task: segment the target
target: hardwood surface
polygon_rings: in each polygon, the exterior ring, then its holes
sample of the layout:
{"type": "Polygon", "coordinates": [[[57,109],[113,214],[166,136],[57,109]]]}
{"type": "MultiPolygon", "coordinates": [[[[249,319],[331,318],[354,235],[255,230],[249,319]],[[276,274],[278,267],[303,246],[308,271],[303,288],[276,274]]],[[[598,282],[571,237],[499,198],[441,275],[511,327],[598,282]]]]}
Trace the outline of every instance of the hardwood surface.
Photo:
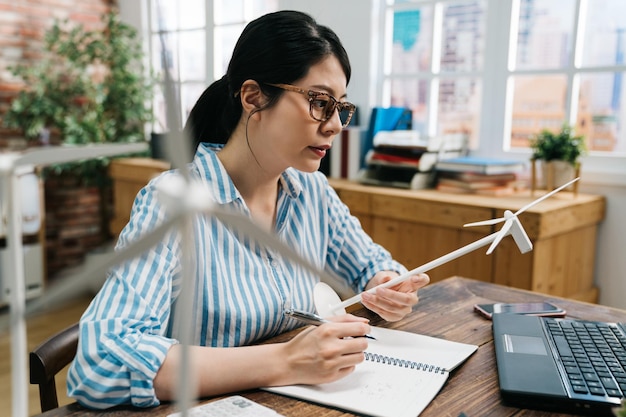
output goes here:
{"type": "MultiPolygon", "coordinates": [[[[55,333],[78,321],[92,297],[86,296],[66,304],[61,308],[51,310],[46,313],[27,320],[27,344],[29,352],[36,346],[55,333]]],[[[10,416],[12,412],[12,402],[11,375],[12,370],[10,338],[9,332],[0,334],[0,415],[10,416]]],[[[72,403],[73,399],[67,397],[65,379],[66,381],[67,367],[58,374],[56,382],[59,404],[64,405],[72,403]]],[[[28,400],[29,416],[38,415],[41,411],[39,400],[38,387],[29,384],[28,400]]],[[[3,308],[0,312],[3,320],[9,316],[8,308],[3,308]]],[[[28,362],[22,366],[25,371],[28,371],[28,362]]]]}
{"type": "MultiPolygon", "coordinates": [[[[597,302],[598,294],[593,275],[595,259],[597,225],[604,219],[605,201],[604,196],[565,192],[560,192],[520,214],[519,218],[534,246],[534,250],[525,254],[520,253],[512,238],[505,238],[491,256],[485,256],[487,248],[477,250],[428,272],[433,282],[456,275],[588,302],[597,302]]],[[[411,269],[431,261],[500,229],[501,225],[464,228],[462,224],[503,217],[505,210],[517,211],[545,193],[537,191],[533,195],[528,191],[500,197],[446,193],[435,190],[408,190],[364,185],[349,181],[331,179],[330,183],[373,239],[391,252],[394,258],[411,269]]]]}
{"type": "MultiPolygon", "coordinates": [[[[626,311],[577,301],[543,295],[527,291],[484,282],[454,277],[430,285],[420,291],[420,301],[414,312],[401,321],[394,323],[385,323],[363,309],[358,312],[369,317],[374,325],[395,328],[441,338],[478,345],[479,349],[469,359],[453,372],[443,389],[421,415],[425,417],[458,416],[465,412],[466,417],[507,416],[530,417],[561,417],[569,415],[532,410],[523,410],[503,405],[500,401],[491,328],[491,322],[473,312],[473,305],[477,303],[539,301],[550,301],[566,309],[569,317],[608,321],[626,321],[626,311]]],[[[287,417],[344,417],[352,414],[258,390],[240,393],[248,398],[270,407],[287,417]]],[[[105,415],[110,417],[145,416],[165,417],[174,411],[174,407],[169,403],[156,408],[140,410],[127,407],[110,410],[106,412],[89,411],[75,404],[46,412],[40,417],[81,416],[92,417],[105,415]]],[[[293,336],[293,332],[280,336],[272,341],[284,341],[293,336]]]]}

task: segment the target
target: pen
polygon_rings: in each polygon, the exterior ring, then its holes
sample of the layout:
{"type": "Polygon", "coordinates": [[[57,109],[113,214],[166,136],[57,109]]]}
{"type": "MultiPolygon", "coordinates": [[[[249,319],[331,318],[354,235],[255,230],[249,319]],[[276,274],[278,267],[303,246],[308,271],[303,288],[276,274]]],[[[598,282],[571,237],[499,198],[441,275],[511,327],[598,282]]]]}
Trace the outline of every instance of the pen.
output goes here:
{"type": "MultiPolygon", "coordinates": [[[[303,311],[295,309],[286,309],[284,314],[292,318],[308,324],[314,325],[318,326],[324,323],[328,323],[329,321],[316,314],[303,311]]],[[[357,337],[365,337],[372,340],[376,340],[376,338],[368,334],[361,336],[354,336],[357,337]]]]}

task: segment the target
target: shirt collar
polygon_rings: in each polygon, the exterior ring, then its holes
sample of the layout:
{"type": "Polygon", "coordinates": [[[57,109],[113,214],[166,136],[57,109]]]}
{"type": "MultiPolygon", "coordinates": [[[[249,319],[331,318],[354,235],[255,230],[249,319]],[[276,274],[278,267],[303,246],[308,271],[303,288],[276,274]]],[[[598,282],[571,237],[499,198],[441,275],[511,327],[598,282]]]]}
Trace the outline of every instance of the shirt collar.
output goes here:
{"type": "MultiPolygon", "coordinates": [[[[228,204],[242,197],[216,154],[224,147],[224,144],[200,143],[198,147],[193,161],[193,165],[201,180],[207,183],[211,190],[217,204],[228,204]]],[[[300,177],[301,173],[293,168],[289,168],[281,174],[279,181],[282,189],[289,197],[296,199],[302,191],[303,187],[300,177]]]]}

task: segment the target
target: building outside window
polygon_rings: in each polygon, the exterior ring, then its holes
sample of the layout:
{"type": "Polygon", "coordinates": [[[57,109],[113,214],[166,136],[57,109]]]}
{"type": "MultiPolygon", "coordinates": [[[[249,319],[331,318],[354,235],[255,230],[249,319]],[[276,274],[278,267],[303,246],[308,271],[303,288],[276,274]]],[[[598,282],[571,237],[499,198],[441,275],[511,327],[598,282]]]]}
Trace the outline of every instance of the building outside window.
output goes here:
{"type": "Polygon", "coordinates": [[[466,132],[470,134],[472,148],[478,148],[482,140],[497,143],[502,151],[528,152],[529,138],[543,129],[558,130],[566,122],[576,127],[576,133],[585,135],[590,156],[626,156],[626,122],[624,74],[626,70],[624,51],[626,47],[626,1],[615,0],[387,0],[382,7],[384,11],[385,44],[381,65],[382,82],[380,88],[381,105],[407,106],[413,110],[414,128],[425,135],[438,135],[451,132],[466,132]]]}

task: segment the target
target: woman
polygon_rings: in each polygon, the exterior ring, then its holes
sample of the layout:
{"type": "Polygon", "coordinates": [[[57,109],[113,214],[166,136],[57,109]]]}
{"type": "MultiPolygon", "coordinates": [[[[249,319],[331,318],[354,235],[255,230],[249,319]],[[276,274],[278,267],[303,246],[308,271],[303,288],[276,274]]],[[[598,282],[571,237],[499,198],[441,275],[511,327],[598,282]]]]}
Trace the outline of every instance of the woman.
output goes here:
{"type": "MultiPolygon", "coordinates": [[[[381,247],[373,243],[317,170],[334,138],[348,122],[355,107],[344,100],[351,71],[347,55],[336,35],[303,13],[284,11],[263,16],[247,25],[236,46],[226,75],[204,92],[191,112],[186,129],[199,144],[189,174],[211,190],[217,204],[248,217],[306,257],[309,261],[346,281],[356,292],[380,284],[406,271],[381,247]]],[[[308,328],[286,343],[251,345],[301,325],[283,314],[289,307],[313,312],[312,291],[319,278],[208,215],[195,217],[192,235],[195,246],[193,280],[193,346],[189,348],[191,368],[197,375],[197,396],[208,396],[264,386],[325,383],[347,376],[363,359],[368,339],[360,337],[370,331],[366,319],[344,314],[331,323],[308,328]]],[[[121,403],[147,408],[175,398],[175,383],[180,361],[179,329],[174,324],[181,308],[176,302],[180,291],[181,237],[175,230],[150,251],[113,269],[104,285],[82,318],[79,350],[68,375],[68,393],[87,407],[105,408],[121,403]]],[[[168,217],[156,194],[157,186],[175,173],[169,171],[149,183],[136,197],[130,221],[120,235],[117,250],[123,250],[168,217]]],[[[428,277],[422,274],[391,288],[363,295],[363,305],[387,320],[399,320],[418,302],[417,290],[428,283],[428,277]]]]}

